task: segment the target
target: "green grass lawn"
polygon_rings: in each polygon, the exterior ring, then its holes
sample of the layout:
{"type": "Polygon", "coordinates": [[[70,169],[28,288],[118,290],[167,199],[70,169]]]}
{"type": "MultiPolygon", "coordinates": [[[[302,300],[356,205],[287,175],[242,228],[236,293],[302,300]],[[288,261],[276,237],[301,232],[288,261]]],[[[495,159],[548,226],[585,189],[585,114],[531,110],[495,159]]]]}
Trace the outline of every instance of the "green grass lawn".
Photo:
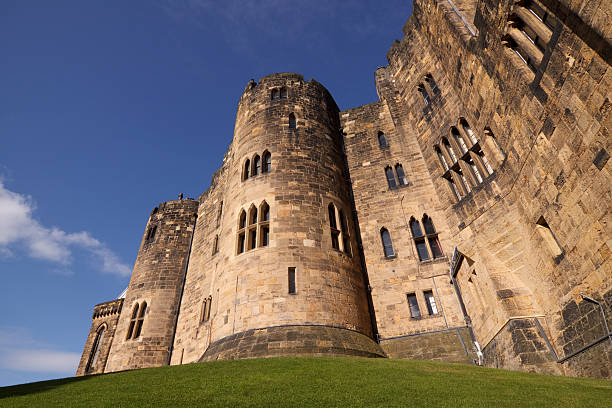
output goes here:
{"type": "Polygon", "coordinates": [[[454,364],[403,360],[355,358],[280,358],[211,362],[131,371],[86,377],[62,379],[0,388],[0,407],[178,407],[182,406],[239,407],[463,407],[590,407],[612,407],[612,381],[549,376],[454,364]]]}

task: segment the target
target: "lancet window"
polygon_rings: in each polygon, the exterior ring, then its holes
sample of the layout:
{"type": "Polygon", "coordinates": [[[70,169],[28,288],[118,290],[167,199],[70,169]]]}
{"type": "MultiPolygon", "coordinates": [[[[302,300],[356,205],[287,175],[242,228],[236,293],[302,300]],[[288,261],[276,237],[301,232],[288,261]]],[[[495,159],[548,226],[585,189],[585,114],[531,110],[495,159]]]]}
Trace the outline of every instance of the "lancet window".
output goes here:
{"type": "Polygon", "coordinates": [[[244,209],[239,213],[238,226],[236,253],[240,254],[256,248],[269,246],[270,240],[270,208],[266,201],[263,201],[258,208],[254,204],[249,208],[248,213],[244,209]]]}

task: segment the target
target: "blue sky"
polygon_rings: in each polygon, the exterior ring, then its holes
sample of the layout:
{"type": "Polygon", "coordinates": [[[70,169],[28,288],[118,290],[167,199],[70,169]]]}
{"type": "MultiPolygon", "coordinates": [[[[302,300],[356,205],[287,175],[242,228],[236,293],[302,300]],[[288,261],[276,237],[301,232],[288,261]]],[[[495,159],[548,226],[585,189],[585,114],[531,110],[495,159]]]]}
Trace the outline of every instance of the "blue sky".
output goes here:
{"type": "Polygon", "coordinates": [[[226,0],[36,1],[6,0],[0,6],[0,212],[0,272],[2,279],[0,308],[0,386],[73,375],[89,329],[94,304],[114,299],[127,285],[148,214],[160,202],[175,199],[179,191],[192,198],[204,192],[232,138],[237,102],[248,80],[277,72],[300,72],[308,79],[315,78],[329,89],[342,110],[376,101],[373,70],[386,63],[385,54],[412,12],[411,1],[308,0],[303,2],[272,0],[251,1],[226,0]]]}

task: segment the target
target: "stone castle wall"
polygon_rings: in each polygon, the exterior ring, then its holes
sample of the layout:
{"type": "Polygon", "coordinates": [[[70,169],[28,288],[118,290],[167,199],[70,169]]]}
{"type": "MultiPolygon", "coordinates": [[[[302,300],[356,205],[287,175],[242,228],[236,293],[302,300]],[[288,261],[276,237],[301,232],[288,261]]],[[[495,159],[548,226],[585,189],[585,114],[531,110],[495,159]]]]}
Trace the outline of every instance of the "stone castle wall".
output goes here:
{"type": "MultiPolygon", "coordinates": [[[[148,366],[234,358],[287,355],[366,355],[451,361],[557,374],[606,377],[612,376],[612,350],[600,308],[583,296],[599,301],[612,328],[612,286],[610,205],[612,178],[610,172],[612,89],[611,3],[604,1],[415,0],[413,14],[402,29],[404,37],[389,48],[388,65],[377,70],[374,77],[380,101],[340,112],[329,92],[320,84],[291,73],[271,75],[248,83],[238,105],[234,139],[208,190],[195,201],[168,202],[170,220],[161,231],[172,238],[147,247],[145,234],[117,327],[105,371],[148,366]],[[145,300],[152,305],[139,341],[125,340],[134,304],[145,300]],[[270,153],[270,171],[252,175],[254,160],[270,153]],[[247,222],[251,210],[261,213],[267,203],[270,219],[247,222]],[[295,293],[289,293],[289,268],[295,268],[295,293]],[[328,205],[332,204],[337,227],[331,226],[328,205]],[[246,234],[245,248],[241,251],[240,234],[246,234]],[[249,245],[250,231],[256,231],[254,245],[249,245]],[[248,215],[245,227],[241,223],[241,211],[248,215]],[[245,161],[252,163],[245,179],[245,161]],[[263,244],[264,227],[270,238],[263,244]]],[[[99,323],[94,320],[79,369],[82,375],[99,323]]],[[[165,217],[161,208],[148,224],[165,217]]]]}

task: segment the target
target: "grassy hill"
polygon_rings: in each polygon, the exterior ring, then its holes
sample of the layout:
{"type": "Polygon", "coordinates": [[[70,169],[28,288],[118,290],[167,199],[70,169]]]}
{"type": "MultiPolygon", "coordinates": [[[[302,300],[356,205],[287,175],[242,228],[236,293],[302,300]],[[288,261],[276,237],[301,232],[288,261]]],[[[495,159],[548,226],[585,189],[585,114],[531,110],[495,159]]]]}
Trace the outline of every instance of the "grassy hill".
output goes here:
{"type": "Polygon", "coordinates": [[[0,388],[0,407],[178,407],[182,406],[239,407],[456,407],[550,407],[559,408],[584,406],[612,408],[612,381],[548,376],[463,365],[418,361],[356,358],[275,358],[237,361],[223,361],[139,370],[86,377],[62,379],[0,388]]]}

